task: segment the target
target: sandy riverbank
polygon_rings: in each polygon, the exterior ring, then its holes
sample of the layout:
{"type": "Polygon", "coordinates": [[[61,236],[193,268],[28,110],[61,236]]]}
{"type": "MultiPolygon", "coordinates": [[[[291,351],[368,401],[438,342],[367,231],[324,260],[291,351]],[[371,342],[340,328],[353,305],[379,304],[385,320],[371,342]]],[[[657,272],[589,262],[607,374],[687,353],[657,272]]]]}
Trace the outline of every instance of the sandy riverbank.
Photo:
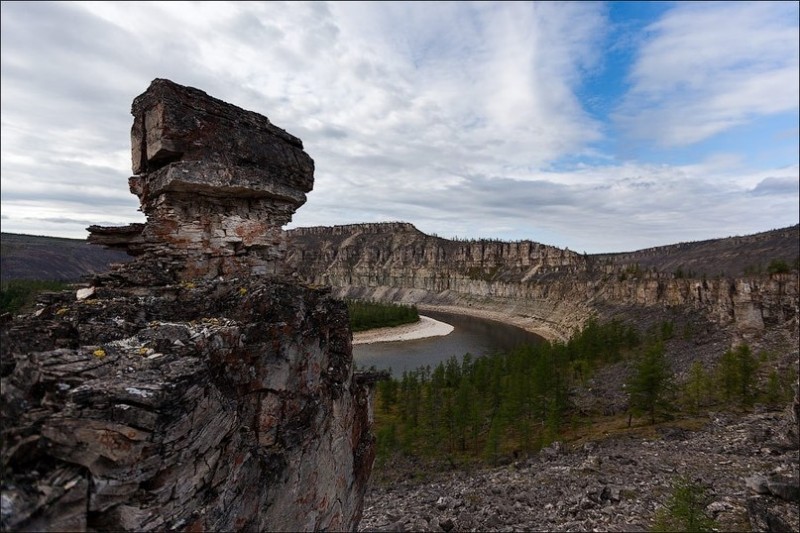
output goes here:
{"type": "Polygon", "coordinates": [[[469,316],[495,321],[514,326],[539,336],[549,341],[566,340],[567,336],[560,333],[557,328],[546,320],[540,317],[527,316],[509,311],[494,310],[477,307],[470,307],[446,305],[415,304],[420,312],[431,311],[469,316]]]}
{"type": "Polygon", "coordinates": [[[454,328],[453,326],[426,316],[420,315],[420,320],[415,323],[392,327],[380,328],[359,332],[353,334],[353,345],[377,343],[382,342],[404,341],[446,335],[452,332],[454,328]]]}

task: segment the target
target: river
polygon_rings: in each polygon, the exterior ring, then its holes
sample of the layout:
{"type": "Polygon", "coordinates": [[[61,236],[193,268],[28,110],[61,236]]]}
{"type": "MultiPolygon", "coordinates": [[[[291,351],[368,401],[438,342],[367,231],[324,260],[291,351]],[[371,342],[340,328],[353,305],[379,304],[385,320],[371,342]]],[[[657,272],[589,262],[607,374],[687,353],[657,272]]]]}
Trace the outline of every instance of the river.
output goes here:
{"type": "Polygon", "coordinates": [[[455,355],[461,359],[465,353],[470,353],[474,356],[490,354],[499,351],[512,349],[523,343],[538,343],[544,341],[541,337],[517,327],[496,321],[475,317],[430,311],[426,311],[422,314],[454,326],[454,331],[445,336],[405,341],[365,344],[353,346],[354,363],[360,368],[374,366],[378,369],[391,370],[394,377],[401,377],[403,372],[427,365],[433,367],[455,355]]]}

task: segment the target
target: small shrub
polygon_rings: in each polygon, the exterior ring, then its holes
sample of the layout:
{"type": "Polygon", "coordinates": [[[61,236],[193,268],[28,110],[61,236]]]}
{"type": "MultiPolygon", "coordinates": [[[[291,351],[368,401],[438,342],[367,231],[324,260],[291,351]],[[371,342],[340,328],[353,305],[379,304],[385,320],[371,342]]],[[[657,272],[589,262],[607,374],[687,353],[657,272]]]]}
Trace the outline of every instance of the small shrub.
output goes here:
{"type": "Polygon", "coordinates": [[[709,502],[708,489],[701,484],[684,477],[674,482],[671,494],[665,506],[657,511],[654,524],[651,530],[659,532],[694,532],[713,531],[716,522],[703,512],[709,502]]]}
{"type": "Polygon", "coordinates": [[[772,260],[769,264],[767,270],[770,275],[777,274],[781,274],[790,272],[790,267],[785,261],[781,260],[772,260]]]}

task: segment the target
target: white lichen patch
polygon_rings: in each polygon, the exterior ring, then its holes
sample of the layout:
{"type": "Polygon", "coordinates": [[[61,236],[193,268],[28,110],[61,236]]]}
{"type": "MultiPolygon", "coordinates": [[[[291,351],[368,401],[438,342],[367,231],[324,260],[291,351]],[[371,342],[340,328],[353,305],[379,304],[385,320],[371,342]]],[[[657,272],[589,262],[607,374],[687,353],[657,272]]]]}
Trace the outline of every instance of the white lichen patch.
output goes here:
{"type": "Polygon", "coordinates": [[[152,396],[152,392],[134,387],[128,387],[124,390],[129,393],[133,395],[138,396],[145,398],[152,396]]]}

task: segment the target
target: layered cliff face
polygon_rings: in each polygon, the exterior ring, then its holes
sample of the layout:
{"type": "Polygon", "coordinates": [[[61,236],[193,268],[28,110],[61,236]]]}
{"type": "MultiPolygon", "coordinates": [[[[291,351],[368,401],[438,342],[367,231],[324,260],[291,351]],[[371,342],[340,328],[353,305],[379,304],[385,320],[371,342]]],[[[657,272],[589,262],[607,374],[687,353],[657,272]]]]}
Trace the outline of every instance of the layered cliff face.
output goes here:
{"type": "Polygon", "coordinates": [[[287,221],[313,184],[313,163],[298,140],[258,116],[166,80],[156,80],[134,103],[132,191],[139,196],[148,223],[119,228],[91,228],[93,241],[130,251],[135,259],[93,279],[93,287],[44,297],[34,315],[3,319],[0,375],[2,379],[2,502],[0,520],[3,531],[126,530],[255,531],[355,530],[374,457],[374,438],[370,432],[369,377],[353,374],[350,331],[346,307],[326,291],[299,286],[279,275],[285,250],[280,225],[287,221]]]}
{"type": "MultiPolygon", "coordinates": [[[[743,333],[760,331],[767,327],[798,320],[798,273],[691,279],[651,265],[644,268],[638,262],[647,258],[670,257],[675,264],[704,264],[706,268],[715,268],[713,254],[697,252],[697,246],[688,247],[694,254],[690,259],[681,254],[682,245],[628,254],[588,256],[528,241],[512,242],[488,241],[452,241],[423,234],[409,224],[389,223],[294,229],[288,232],[290,244],[288,262],[300,276],[314,283],[331,285],[339,296],[384,299],[495,312],[512,322],[551,338],[565,338],[591,317],[616,306],[689,306],[701,310],[714,320],[733,324],[743,333]]],[[[782,253],[794,257],[799,232],[796,227],[785,230],[771,241],[782,253]]],[[[737,255],[727,246],[728,255],[737,255]]],[[[717,244],[710,249],[718,250],[722,245],[717,244]]]]}

